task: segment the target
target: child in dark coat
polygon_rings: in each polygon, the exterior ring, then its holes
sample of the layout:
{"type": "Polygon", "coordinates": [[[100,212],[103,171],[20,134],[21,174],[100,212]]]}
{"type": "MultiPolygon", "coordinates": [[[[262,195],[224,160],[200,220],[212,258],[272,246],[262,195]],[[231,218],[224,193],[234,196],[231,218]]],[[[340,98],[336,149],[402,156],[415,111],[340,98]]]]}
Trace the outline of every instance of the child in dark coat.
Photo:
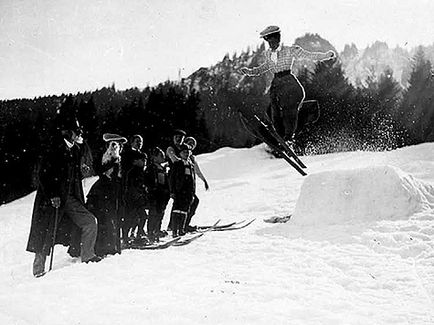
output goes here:
{"type": "Polygon", "coordinates": [[[191,150],[187,145],[181,145],[179,153],[181,160],[176,161],[173,165],[171,173],[171,195],[174,200],[172,210],[172,229],[173,237],[181,236],[185,234],[185,225],[189,211],[195,195],[195,173],[194,166],[190,160],[191,150]]]}
{"type": "Polygon", "coordinates": [[[156,147],[150,153],[151,164],[147,168],[145,172],[148,191],[149,214],[147,226],[148,238],[152,241],[158,241],[158,239],[161,234],[161,225],[165,210],[170,197],[167,164],[164,164],[166,158],[164,153],[160,148],[156,147]]]}

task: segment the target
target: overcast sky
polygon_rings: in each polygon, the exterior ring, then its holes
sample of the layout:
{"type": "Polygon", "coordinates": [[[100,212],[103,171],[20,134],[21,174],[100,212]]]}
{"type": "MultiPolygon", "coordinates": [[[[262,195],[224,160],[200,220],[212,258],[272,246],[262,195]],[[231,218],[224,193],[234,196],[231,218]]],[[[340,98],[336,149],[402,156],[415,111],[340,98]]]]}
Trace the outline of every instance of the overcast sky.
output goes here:
{"type": "Polygon", "coordinates": [[[0,0],[0,99],[38,96],[92,90],[115,83],[118,90],[136,86],[140,88],[169,79],[177,79],[179,70],[183,78],[202,66],[207,67],[222,59],[226,52],[231,54],[261,44],[257,34],[268,25],[280,25],[283,40],[287,45],[306,32],[317,33],[331,42],[340,52],[345,44],[354,42],[361,49],[377,40],[385,41],[392,47],[397,45],[409,49],[420,44],[429,45],[434,43],[434,1],[426,0],[258,0],[121,0],[102,1],[82,0],[0,0]]]}

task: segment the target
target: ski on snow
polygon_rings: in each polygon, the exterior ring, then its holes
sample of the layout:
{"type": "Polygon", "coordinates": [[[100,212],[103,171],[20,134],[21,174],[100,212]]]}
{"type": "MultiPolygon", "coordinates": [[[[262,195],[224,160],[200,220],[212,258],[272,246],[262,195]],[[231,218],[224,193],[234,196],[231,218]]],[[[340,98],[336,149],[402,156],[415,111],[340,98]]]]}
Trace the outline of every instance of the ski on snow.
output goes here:
{"type": "Polygon", "coordinates": [[[173,244],[173,246],[183,246],[189,244],[195,240],[201,237],[207,232],[214,230],[217,226],[220,221],[220,218],[213,226],[209,226],[209,227],[203,230],[194,232],[191,235],[187,234],[182,237],[181,236],[181,240],[173,244]]]}
{"type": "Polygon", "coordinates": [[[238,222],[232,222],[227,224],[216,226],[198,226],[197,228],[197,232],[200,232],[204,230],[208,230],[210,228],[211,231],[226,231],[242,229],[248,226],[254,222],[255,218],[246,223],[246,219],[238,222]]]}
{"type": "Polygon", "coordinates": [[[159,242],[152,244],[142,245],[138,245],[131,247],[131,249],[146,250],[153,250],[164,249],[173,246],[184,246],[203,236],[206,232],[213,230],[213,226],[215,228],[220,221],[219,219],[214,225],[205,230],[198,233],[193,233],[193,235],[185,235],[176,237],[166,241],[159,242]]]}
{"type": "Polygon", "coordinates": [[[179,237],[172,238],[168,240],[161,241],[154,243],[150,244],[136,245],[132,245],[129,247],[130,249],[147,250],[153,250],[164,249],[169,247],[173,245],[180,240],[181,240],[182,237],[178,236],[179,237]]]}
{"type": "Polygon", "coordinates": [[[245,228],[251,224],[257,219],[255,218],[245,223],[244,222],[246,221],[241,222],[229,227],[223,228],[217,228],[211,230],[215,231],[226,231],[237,230],[245,228]]]}
{"type": "Polygon", "coordinates": [[[238,222],[233,222],[221,225],[213,226],[197,226],[196,228],[198,232],[206,230],[210,228],[213,228],[213,230],[217,229],[226,228],[239,224],[243,223],[245,220],[238,222]]]}
{"type": "MultiPolygon", "coordinates": [[[[218,226],[220,219],[212,226],[200,226],[197,231],[188,235],[180,236],[166,240],[151,244],[143,245],[132,245],[129,249],[144,250],[154,250],[165,249],[172,246],[183,246],[187,245],[203,236],[206,233],[212,231],[227,231],[243,229],[253,223],[256,219],[255,218],[247,222],[244,221],[234,222],[218,226]]],[[[40,274],[34,276],[37,278],[42,277],[48,273],[48,270],[40,274]]]]}

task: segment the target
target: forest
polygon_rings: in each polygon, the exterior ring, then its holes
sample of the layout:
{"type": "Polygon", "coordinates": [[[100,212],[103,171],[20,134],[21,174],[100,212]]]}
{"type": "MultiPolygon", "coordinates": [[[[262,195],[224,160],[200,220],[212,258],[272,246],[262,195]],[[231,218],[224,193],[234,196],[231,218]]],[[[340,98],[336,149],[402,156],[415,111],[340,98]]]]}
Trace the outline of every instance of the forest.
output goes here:
{"type": "MultiPolygon", "coordinates": [[[[32,192],[37,186],[37,171],[40,159],[50,145],[53,128],[53,122],[60,111],[76,115],[84,128],[86,140],[94,154],[99,153],[103,147],[102,133],[117,133],[126,137],[139,133],[144,139],[144,151],[156,146],[165,149],[171,140],[171,134],[175,128],[182,128],[199,141],[195,154],[210,152],[222,147],[251,147],[259,142],[241,126],[238,116],[238,109],[266,109],[269,103],[268,88],[272,76],[244,77],[238,72],[241,66],[256,66],[261,63],[265,48],[262,44],[253,51],[249,49],[239,54],[227,55],[215,66],[200,69],[187,78],[175,81],[166,81],[152,87],[117,90],[114,85],[83,93],[55,95],[28,99],[0,100],[0,148],[2,155],[0,162],[0,205],[32,192]]],[[[431,61],[427,58],[423,48],[419,46],[408,65],[408,78],[405,83],[395,80],[393,68],[387,65],[376,75],[371,75],[357,83],[350,82],[340,58],[332,62],[320,62],[312,65],[304,64],[299,65],[296,72],[306,91],[306,99],[319,100],[321,111],[320,118],[315,124],[297,133],[296,143],[299,153],[308,155],[357,150],[388,150],[434,140],[434,81],[431,61]]],[[[322,50],[331,49],[330,44],[322,50]]]]}

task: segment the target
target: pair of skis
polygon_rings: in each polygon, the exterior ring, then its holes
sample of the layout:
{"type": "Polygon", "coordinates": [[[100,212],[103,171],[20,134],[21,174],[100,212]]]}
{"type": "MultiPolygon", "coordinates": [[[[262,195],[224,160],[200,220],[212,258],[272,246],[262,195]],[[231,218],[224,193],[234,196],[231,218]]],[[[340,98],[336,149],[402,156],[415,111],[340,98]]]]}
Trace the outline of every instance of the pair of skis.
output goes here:
{"type": "Polygon", "coordinates": [[[209,229],[212,231],[226,231],[237,230],[245,228],[251,224],[255,221],[255,218],[248,221],[244,220],[239,222],[234,222],[222,225],[214,226],[199,226],[197,227],[197,231],[203,231],[209,229]]]}
{"type": "Polygon", "coordinates": [[[260,140],[267,144],[271,149],[279,154],[286,161],[298,172],[303,176],[305,176],[308,174],[303,170],[307,167],[296,154],[290,146],[284,140],[277,132],[269,118],[261,119],[257,114],[253,114],[249,120],[240,110],[240,117],[242,122],[245,127],[249,132],[260,140]]]}
{"type": "Polygon", "coordinates": [[[163,241],[152,244],[142,245],[137,245],[130,247],[131,249],[150,250],[154,250],[165,249],[172,246],[183,246],[187,245],[203,236],[206,233],[212,231],[230,231],[237,230],[245,228],[254,222],[257,219],[252,219],[248,221],[244,220],[239,222],[233,222],[226,224],[222,225],[218,225],[220,221],[219,219],[215,224],[208,226],[201,226],[197,227],[195,232],[163,241]]]}
{"type": "MultiPolygon", "coordinates": [[[[134,245],[130,247],[130,249],[147,250],[157,250],[164,249],[168,248],[172,246],[183,246],[187,245],[203,236],[206,233],[212,231],[228,231],[237,230],[245,228],[254,222],[257,219],[252,219],[248,221],[244,220],[239,222],[233,222],[221,225],[217,225],[221,222],[219,220],[211,226],[198,226],[196,232],[182,236],[175,237],[168,240],[152,244],[142,245],[134,245]]],[[[48,271],[40,274],[35,277],[41,277],[45,275],[48,271]]]]}
{"type": "Polygon", "coordinates": [[[145,245],[135,245],[129,248],[132,249],[147,250],[154,250],[165,249],[172,246],[183,246],[187,245],[203,236],[207,232],[213,230],[213,228],[217,226],[220,221],[219,219],[214,225],[208,228],[198,232],[181,236],[175,237],[168,240],[163,241],[145,245]]]}

